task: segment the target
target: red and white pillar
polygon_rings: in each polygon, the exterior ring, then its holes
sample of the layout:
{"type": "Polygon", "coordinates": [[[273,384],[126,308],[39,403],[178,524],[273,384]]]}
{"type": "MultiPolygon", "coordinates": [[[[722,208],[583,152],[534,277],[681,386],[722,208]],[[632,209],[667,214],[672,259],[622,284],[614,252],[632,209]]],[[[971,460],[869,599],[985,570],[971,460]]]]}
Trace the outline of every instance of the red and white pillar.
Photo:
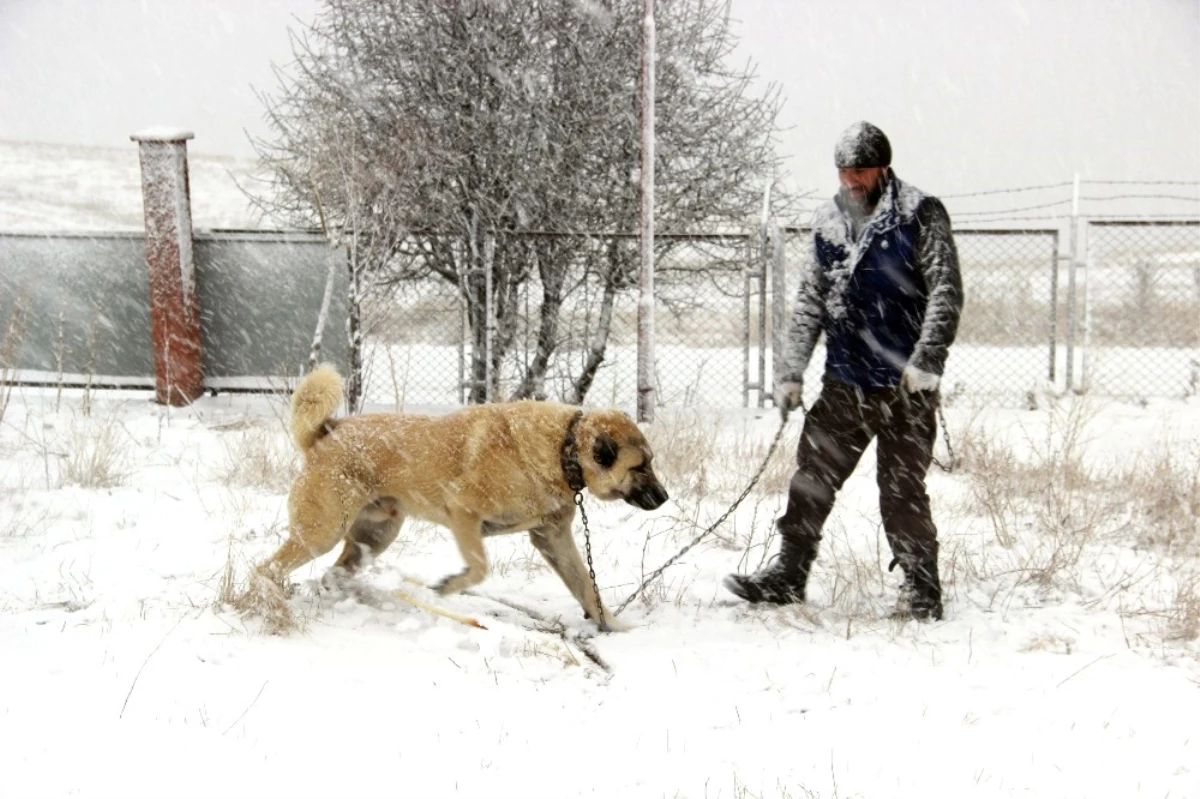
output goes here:
{"type": "Polygon", "coordinates": [[[203,393],[202,347],[199,306],[196,288],[186,147],[186,140],[193,138],[192,132],[170,129],[151,129],[130,136],[139,146],[143,195],[157,402],[174,406],[187,405],[203,393]]]}

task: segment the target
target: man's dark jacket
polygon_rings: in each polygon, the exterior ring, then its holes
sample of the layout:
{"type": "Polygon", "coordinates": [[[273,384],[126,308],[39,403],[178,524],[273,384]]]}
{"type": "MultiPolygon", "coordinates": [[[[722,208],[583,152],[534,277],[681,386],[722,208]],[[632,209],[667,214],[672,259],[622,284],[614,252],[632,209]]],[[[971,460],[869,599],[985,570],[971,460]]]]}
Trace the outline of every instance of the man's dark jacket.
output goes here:
{"type": "Polygon", "coordinates": [[[954,342],[963,302],[961,275],[949,217],[940,200],[902,182],[892,173],[870,218],[864,221],[857,241],[853,237],[852,215],[839,196],[822,206],[814,217],[814,232],[802,276],[778,382],[800,382],[821,331],[826,334],[826,378],[865,388],[896,387],[907,364],[931,374],[942,375],[949,347],[954,342]]]}

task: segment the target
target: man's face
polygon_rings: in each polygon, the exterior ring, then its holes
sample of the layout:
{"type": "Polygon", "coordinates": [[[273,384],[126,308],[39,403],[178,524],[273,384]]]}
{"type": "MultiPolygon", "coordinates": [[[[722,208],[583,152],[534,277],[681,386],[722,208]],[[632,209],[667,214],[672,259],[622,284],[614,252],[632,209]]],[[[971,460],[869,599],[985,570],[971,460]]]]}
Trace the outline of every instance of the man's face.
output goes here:
{"type": "Polygon", "coordinates": [[[869,168],[838,168],[839,182],[845,194],[852,200],[860,206],[872,205],[879,197],[887,167],[871,167],[869,168]]]}

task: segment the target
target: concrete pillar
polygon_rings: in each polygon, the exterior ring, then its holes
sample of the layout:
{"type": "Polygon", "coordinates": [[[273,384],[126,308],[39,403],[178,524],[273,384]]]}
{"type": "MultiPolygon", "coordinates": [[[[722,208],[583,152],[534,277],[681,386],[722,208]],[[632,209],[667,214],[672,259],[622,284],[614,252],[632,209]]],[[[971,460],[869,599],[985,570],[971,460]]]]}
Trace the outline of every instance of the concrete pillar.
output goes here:
{"type": "Polygon", "coordinates": [[[189,404],[203,393],[202,348],[199,307],[196,289],[186,148],[186,141],[194,137],[191,132],[169,129],[153,129],[133,134],[131,140],[138,142],[142,177],[157,403],[178,406],[189,404]]]}

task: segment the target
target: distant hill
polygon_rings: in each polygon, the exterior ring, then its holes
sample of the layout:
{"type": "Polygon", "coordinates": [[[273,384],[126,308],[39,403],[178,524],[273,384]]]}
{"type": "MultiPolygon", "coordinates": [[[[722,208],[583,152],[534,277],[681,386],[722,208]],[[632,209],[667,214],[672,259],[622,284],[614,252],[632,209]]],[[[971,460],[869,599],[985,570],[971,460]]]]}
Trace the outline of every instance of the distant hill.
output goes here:
{"type": "MultiPolygon", "coordinates": [[[[140,230],[144,228],[138,147],[132,140],[126,147],[104,147],[0,141],[0,231],[91,231],[140,230]]],[[[255,160],[189,153],[189,178],[194,229],[273,227],[263,223],[238,185],[253,189],[258,188],[252,179],[255,160]]]]}

